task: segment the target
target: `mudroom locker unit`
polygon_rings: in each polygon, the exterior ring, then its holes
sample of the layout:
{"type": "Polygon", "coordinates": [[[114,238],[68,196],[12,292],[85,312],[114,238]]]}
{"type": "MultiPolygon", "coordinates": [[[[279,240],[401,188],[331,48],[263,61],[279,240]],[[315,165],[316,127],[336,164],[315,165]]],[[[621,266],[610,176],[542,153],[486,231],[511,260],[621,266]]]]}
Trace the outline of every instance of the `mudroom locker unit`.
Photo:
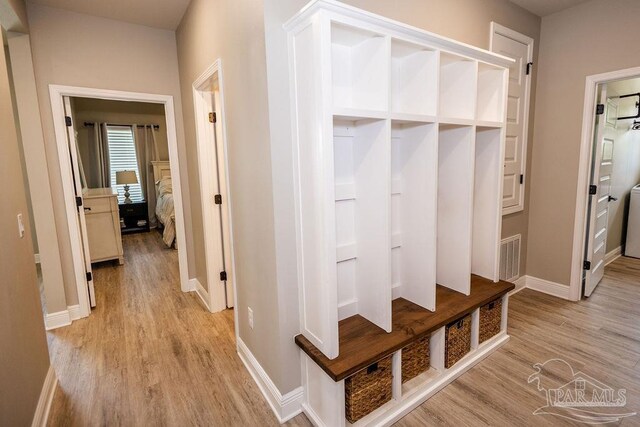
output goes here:
{"type": "Polygon", "coordinates": [[[511,59],[384,18],[332,0],[314,0],[284,25],[288,33],[292,103],[298,270],[300,305],[300,334],[295,339],[301,351],[305,413],[315,424],[328,426],[388,424],[401,417],[507,341],[506,324],[510,283],[499,281],[499,251],[501,224],[502,181],[508,76],[511,59]]]}

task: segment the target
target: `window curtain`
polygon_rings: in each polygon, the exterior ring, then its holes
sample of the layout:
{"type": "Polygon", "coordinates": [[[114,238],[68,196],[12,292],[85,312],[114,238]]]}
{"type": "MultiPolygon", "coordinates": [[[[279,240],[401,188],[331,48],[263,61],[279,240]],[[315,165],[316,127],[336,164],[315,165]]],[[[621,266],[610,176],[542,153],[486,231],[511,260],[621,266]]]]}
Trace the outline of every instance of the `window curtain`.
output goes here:
{"type": "Polygon", "coordinates": [[[156,192],[151,161],[160,160],[157,146],[156,131],[153,126],[146,125],[140,127],[134,124],[132,128],[140,177],[139,177],[144,198],[147,202],[150,227],[157,227],[157,220],[155,215],[156,199],[156,192]]]}
{"type": "Polygon", "coordinates": [[[87,183],[91,188],[105,188],[111,186],[110,177],[110,165],[107,132],[107,123],[93,123],[93,143],[91,146],[94,150],[90,154],[92,159],[90,164],[89,177],[87,183]]]}

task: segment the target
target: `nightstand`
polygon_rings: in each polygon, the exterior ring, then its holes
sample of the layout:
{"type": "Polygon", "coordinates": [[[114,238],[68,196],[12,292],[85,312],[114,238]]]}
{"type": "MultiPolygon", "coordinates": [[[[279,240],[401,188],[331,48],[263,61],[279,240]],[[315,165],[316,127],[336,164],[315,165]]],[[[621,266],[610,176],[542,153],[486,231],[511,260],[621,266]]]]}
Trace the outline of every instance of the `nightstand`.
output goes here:
{"type": "Polygon", "coordinates": [[[127,204],[119,204],[119,210],[121,221],[121,234],[140,232],[147,232],[150,230],[149,223],[147,201],[137,202],[127,204]]]}

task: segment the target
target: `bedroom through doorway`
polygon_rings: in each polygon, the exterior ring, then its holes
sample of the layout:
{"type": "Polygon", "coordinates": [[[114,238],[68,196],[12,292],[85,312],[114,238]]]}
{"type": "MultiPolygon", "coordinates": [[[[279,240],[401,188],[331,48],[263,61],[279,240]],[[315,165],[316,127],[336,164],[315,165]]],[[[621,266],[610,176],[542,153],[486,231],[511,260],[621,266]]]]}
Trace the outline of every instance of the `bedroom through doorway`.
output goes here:
{"type": "Polygon", "coordinates": [[[85,254],[91,267],[93,287],[88,290],[91,307],[107,308],[116,301],[135,299],[160,294],[157,288],[179,282],[178,246],[176,240],[175,209],[164,104],[133,102],[81,97],[69,97],[70,114],[76,149],[74,176],[77,169],[83,204],[87,248],[85,254]]]}

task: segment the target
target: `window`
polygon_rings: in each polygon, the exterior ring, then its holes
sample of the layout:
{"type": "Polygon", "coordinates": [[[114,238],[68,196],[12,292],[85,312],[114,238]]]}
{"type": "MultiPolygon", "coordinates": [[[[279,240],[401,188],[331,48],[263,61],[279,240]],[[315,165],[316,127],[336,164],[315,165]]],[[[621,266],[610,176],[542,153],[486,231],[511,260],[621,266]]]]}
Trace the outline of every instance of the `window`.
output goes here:
{"type": "Polygon", "coordinates": [[[140,183],[141,182],[132,130],[131,126],[107,126],[107,133],[109,153],[110,171],[111,187],[118,190],[118,199],[119,203],[123,203],[124,199],[124,185],[116,185],[116,171],[129,170],[135,171],[139,184],[131,184],[129,189],[130,195],[130,199],[134,202],[138,202],[143,201],[143,197],[140,183]]]}

